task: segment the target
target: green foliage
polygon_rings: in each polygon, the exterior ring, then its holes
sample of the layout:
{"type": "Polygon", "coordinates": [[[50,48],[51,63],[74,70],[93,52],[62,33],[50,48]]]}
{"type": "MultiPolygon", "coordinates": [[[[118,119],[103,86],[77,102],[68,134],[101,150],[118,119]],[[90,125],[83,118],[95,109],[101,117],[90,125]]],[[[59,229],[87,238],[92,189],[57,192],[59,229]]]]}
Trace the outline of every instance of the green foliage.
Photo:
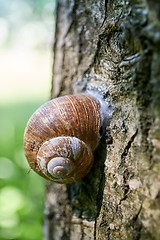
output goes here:
{"type": "Polygon", "coordinates": [[[43,208],[44,180],[32,171],[28,172],[30,170],[23,151],[23,136],[26,123],[31,115],[42,103],[27,103],[25,104],[20,104],[0,106],[0,163],[0,171],[0,239],[9,239],[38,240],[42,239],[41,226],[43,212],[43,208]]]}
{"type": "Polygon", "coordinates": [[[54,31],[54,27],[53,23],[55,14],[56,4],[56,0],[4,0],[0,0],[0,33],[1,31],[0,40],[0,47],[5,47],[16,46],[16,47],[23,43],[25,46],[27,41],[29,46],[40,48],[44,48],[48,37],[46,32],[50,31],[50,35],[54,31]]]}
{"type": "Polygon", "coordinates": [[[52,46],[54,27],[54,16],[56,4],[56,0],[0,0],[0,61],[1,65],[0,76],[1,85],[0,98],[0,240],[42,240],[42,225],[44,202],[43,204],[44,194],[44,180],[30,169],[24,155],[23,146],[23,135],[26,124],[29,118],[35,110],[49,98],[50,78],[51,71],[50,64],[49,55],[52,51],[52,46]],[[30,102],[23,103],[29,98],[30,102]]]}

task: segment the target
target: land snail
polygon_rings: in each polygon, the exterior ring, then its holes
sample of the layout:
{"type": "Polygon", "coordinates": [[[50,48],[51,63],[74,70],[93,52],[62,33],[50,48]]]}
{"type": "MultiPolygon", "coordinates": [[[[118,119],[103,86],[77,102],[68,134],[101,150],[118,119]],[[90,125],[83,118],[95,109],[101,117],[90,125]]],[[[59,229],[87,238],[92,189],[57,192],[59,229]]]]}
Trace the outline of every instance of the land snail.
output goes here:
{"type": "Polygon", "coordinates": [[[69,95],[56,98],[42,105],[30,118],[26,127],[24,135],[24,149],[25,155],[31,168],[40,175],[48,180],[58,183],[70,183],[78,181],[88,174],[92,166],[94,158],[93,152],[94,152],[98,145],[101,137],[101,132],[105,131],[105,127],[108,125],[109,117],[107,113],[107,104],[102,100],[90,94],[78,94],[76,95],[69,95]]]}

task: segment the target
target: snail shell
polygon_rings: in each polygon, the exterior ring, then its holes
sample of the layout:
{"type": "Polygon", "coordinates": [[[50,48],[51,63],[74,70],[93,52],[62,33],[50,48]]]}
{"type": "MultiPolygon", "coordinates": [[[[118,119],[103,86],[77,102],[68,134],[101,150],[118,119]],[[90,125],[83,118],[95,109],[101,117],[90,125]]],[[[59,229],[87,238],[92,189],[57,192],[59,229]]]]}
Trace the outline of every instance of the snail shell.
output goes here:
{"type": "Polygon", "coordinates": [[[43,177],[49,180],[59,183],[69,183],[77,181],[84,177],[90,170],[92,166],[94,157],[93,158],[93,153],[97,146],[100,138],[99,131],[101,126],[100,103],[95,97],[85,94],[80,94],[78,95],[70,95],[57,98],[48,102],[39,108],[31,117],[27,125],[24,136],[24,148],[25,154],[31,168],[43,177]]]}

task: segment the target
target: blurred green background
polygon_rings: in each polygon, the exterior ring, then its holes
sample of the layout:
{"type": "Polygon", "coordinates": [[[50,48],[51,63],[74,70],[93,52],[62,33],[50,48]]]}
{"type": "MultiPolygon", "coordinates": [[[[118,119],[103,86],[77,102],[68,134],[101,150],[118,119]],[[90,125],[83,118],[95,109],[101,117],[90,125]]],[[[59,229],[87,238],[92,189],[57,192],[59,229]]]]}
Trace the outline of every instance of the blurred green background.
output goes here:
{"type": "Polygon", "coordinates": [[[52,49],[54,37],[55,19],[55,12],[56,4],[55,0],[0,0],[0,240],[6,239],[27,240],[42,240],[42,234],[41,225],[43,220],[44,194],[44,180],[32,171],[28,172],[30,168],[25,158],[23,150],[23,135],[26,124],[29,118],[36,109],[50,98],[51,79],[53,54],[52,49]]]}

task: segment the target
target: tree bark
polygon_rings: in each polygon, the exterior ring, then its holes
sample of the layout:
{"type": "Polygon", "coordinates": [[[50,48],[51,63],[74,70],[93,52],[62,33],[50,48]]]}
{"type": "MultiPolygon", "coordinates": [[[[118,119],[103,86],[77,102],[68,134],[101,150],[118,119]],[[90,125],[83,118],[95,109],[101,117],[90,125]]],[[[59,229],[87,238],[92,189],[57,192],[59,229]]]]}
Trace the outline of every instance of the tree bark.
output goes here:
{"type": "Polygon", "coordinates": [[[110,134],[113,140],[107,145],[104,137],[95,153],[95,163],[90,173],[80,182],[68,185],[60,185],[49,182],[46,183],[45,214],[43,226],[44,239],[49,240],[81,240],[96,239],[100,240],[131,239],[135,240],[142,239],[149,240],[153,239],[158,240],[160,235],[160,105],[160,4],[158,0],[109,0],[103,1],[87,0],[59,0],[57,8],[56,31],[55,35],[52,98],[63,95],[91,90],[101,95],[112,107],[114,111],[110,123],[110,134]]]}

